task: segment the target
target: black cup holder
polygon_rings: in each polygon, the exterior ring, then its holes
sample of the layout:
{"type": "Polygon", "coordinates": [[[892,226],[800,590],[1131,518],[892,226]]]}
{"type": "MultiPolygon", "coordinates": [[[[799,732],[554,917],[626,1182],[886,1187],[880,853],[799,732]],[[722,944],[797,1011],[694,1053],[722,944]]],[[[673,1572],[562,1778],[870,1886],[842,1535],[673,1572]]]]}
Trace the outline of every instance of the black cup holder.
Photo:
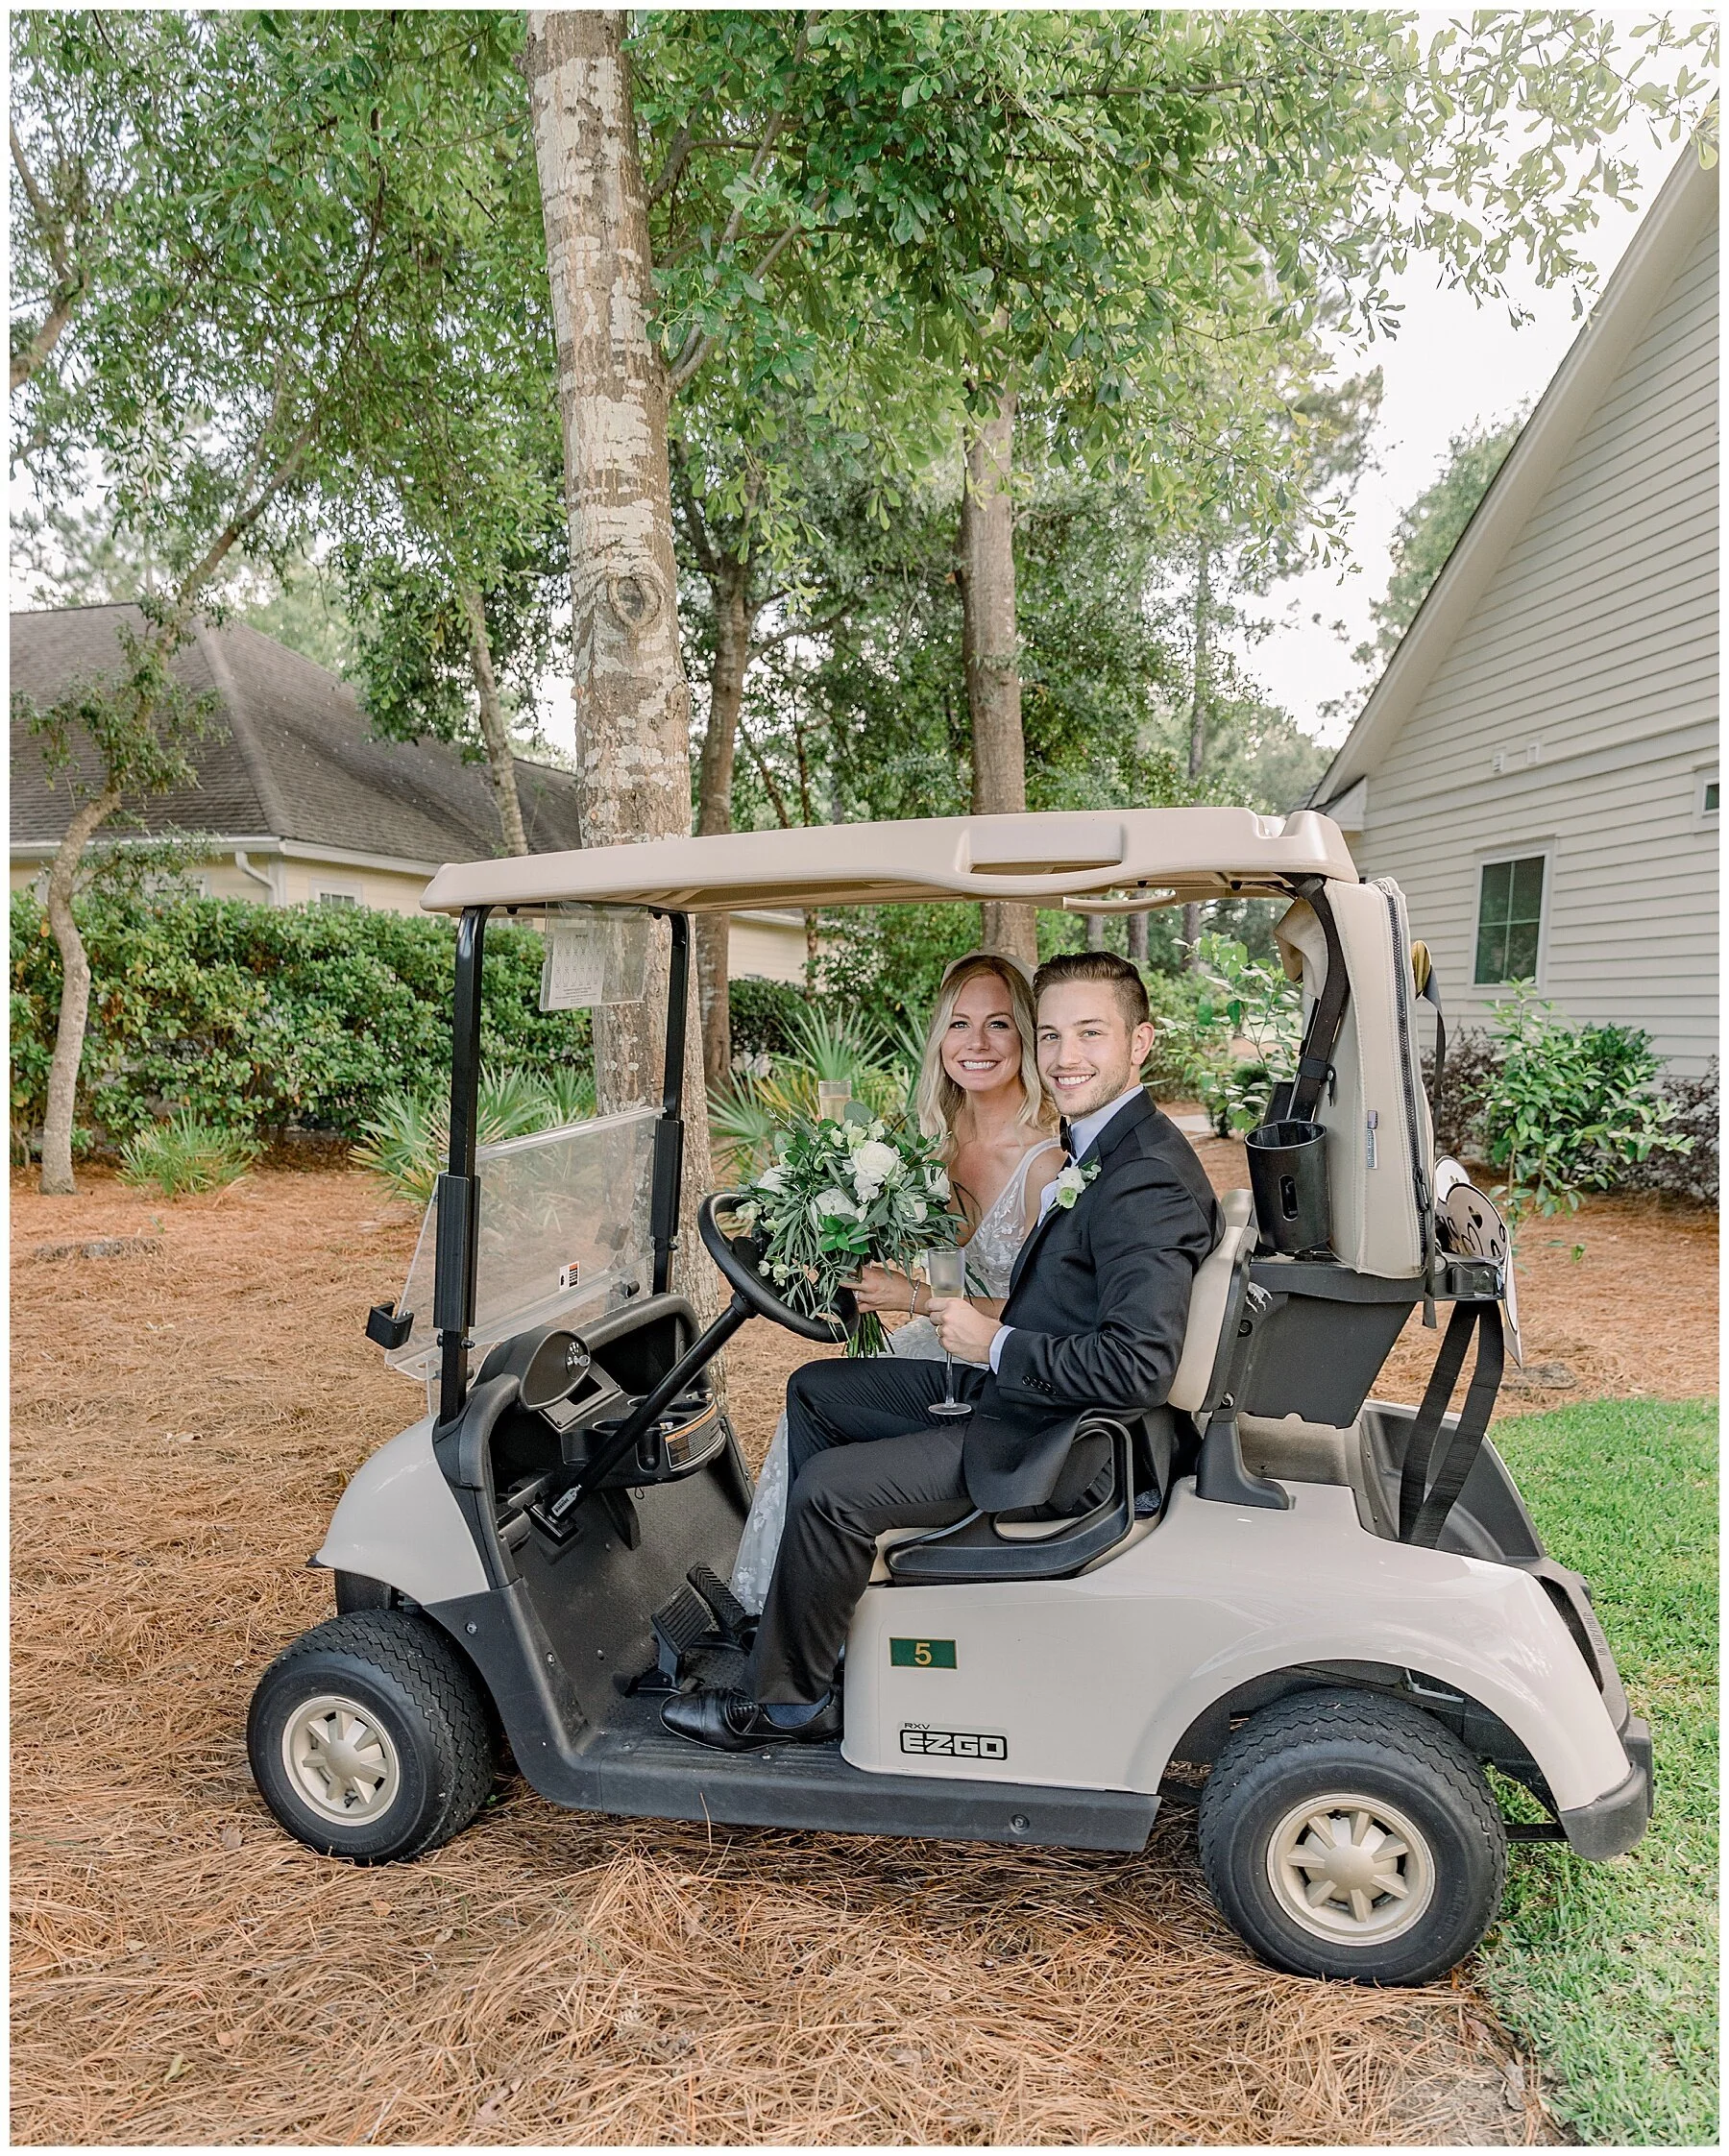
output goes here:
{"type": "Polygon", "coordinates": [[[1330,1239],[1330,1214],[1325,1155],[1326,1129],[1317,1123],[1296,1120],[1270,1122],[1248,1134],[1245,1142],[1257,1223],[1263,1243],[1281,1254],[1297,1255],[1327,1248],[1330,1239]]]}

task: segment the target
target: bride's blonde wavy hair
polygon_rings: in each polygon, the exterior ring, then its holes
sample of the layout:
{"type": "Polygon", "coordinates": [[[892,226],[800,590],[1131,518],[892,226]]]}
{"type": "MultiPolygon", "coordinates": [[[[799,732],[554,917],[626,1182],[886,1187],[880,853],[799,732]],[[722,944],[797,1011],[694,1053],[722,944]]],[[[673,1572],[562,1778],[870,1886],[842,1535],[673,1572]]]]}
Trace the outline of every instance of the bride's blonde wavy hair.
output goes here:
{"type": "Polygon", "coordinates": [[[1000,954],[975,950],[953,962],[943,976],[914,1093],[914,1108],[920,1128],[926,1137],[939,1142],[944,1159],[952,1157],[954,1147],[954,1119],[966,1095],[943,1069],[940,1050],[962,991],[973,981],[989,975],[1005,982],[1021,1043],[1020,1079],[1023,1099],[1016,1120],[1034,1129],[1055,1129],[1057,1113],[1045,1091],[1037,1066],[1035,1008],[1031,983],[1017,962],[1000,954]]]}

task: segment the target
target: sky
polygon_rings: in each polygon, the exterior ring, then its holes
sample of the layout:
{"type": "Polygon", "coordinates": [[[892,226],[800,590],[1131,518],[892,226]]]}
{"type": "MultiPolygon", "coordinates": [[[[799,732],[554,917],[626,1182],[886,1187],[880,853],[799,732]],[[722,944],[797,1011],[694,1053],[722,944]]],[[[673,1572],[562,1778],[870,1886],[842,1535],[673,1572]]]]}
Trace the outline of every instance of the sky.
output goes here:
{"type": "MultiPolygon", "coordinates": [[[[1243,654],[1246,669],[1302,726],[1330,745],[1339,741],[1374,680],[1374,672],[1352,662],[1351,649],[1371,637],[1370,602],[1384,593],[1391,569],[1390,545],[1400,513],[1446,467],[1449,441],[1477,421],[1499,422],[1538,400],[1584,324],[1573,316],[1571,289],[1543,290],[1529,278],[1508,279],[1533,319],[1515,329],[1503,302],[1480,307],[1464,293],[1441,289],[1431,269],[1417,261],[1394,288],[1405,310],[1400,334],[1352,355],[1347,372],[1381,365],[1385,392],[1371,449],[1377,468],[1365,473],[1352,498],[1349,567],[1317,569],[1274,587],[1257,612],[1272,631],[1243,654]],[[1346,698],[1350,711],[1323,720],[1320,707],[1346,698]]],[[[1625,152],[1639,166],[1642,182],[1635,214],[1609,202],[1585,244],[1603,286],[1681,153],[1680,145],[1653,144],[1643,128],[1625,137],[1625,152]]]]}

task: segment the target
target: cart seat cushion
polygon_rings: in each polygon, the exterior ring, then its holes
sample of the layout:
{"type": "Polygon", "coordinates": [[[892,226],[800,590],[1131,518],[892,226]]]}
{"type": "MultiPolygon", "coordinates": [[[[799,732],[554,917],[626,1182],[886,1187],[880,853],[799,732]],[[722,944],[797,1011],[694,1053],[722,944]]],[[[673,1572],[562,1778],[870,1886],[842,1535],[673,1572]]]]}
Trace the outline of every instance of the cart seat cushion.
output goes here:
{"type": "Polygon", "coordinates": [[[1198,1413],[1205,1403],[1216,1362],[1235,1267],[1246,1251],[1252,1251],[1255,1237],[1252,1193],[1237,1189],[1220,1196],[1227,1230],[1216,1248],[1197,1270],[1192,1287],[1181,1354],[1167,1397],[1170,1405],[1189,1414],[1198,1413]]]}

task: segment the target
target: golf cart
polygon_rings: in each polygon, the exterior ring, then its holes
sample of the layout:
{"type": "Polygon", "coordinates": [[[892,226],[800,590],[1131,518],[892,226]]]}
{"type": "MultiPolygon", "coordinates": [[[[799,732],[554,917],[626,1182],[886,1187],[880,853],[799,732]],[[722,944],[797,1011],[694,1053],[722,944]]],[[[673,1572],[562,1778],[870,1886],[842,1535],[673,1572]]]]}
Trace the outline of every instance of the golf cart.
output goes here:
{"type": "Polygon", "coordinates": [[[1650,1736],[1629,1708],[1584,1581],[1549,1559],[1486,1428],[1514,1322],[1510,1252],[1495,1208],[1434,1151],[1419,1052],[1417,1005],[1435,989],[1396,885],[1360,881],[1335,825],[1316,814],[1200,808],[944,819],[676,839],[444,867],[423,904],[457,917],[450,1155],[402,1296],[367,1322],[393,1366],[426,1384],[429,1411],[354,1473],[313,1562],[333,1570],[337,1614],[285,1649],[257,1685],[248,1730],[255,1780],[283,1828],[316,1850],[368,1864],[429,1851],[471,1823],[493,1784],[501,1739],[532,1787],[559,1805],[622,1816],[1135,1852],[1164,1802],[1198,1803],[1201,1860],[1219,1908],[1258,1955],[1291,1972],[1391,1984],[1426,1981],[1469,1952],[1498,1911],[1509,1837],[1558,1839],[1588,1859],[1630,1849],[1650,1815],[1650,1736]],[[1239,895],[1285,901],[1278,936],[1307,1010],[1301,1065],[1249,1142],[1254,1190],[1230,1194],[1223,1241],[1199,1271],[1170,1401],[1143,1412],[1100,1402],[1046,1507],[885,1536],[846,1643],[843,1738],[722,1755],[667,1733],[659,1710],[670,1690],[736,1680],[750,1623],[726,1587],[752,1484],[709,1373],[715,1352],[751,1317],[831,1342],[841,1325],[788,1307],[717,1193],[700,1206],[700,1237],[729,1297],[706,1327],[673,1285],[692,913],[996,898],[1101,913],[1239,895]],[[481,968],[489,916],[544,925],[546,1007],[620,1002],[640,991],[654,935],[670,945],[663,1103],[477,1149],[481,968]],[[1369,1396],[1412,1310],[1450,1306],[1433,1380],[1417,1408],[1369,1396]],[[1538,1799],[1542,1823],[1504,1820],[1486,1765],[1538,1799]],[[1473,1341],[1473,1374],[1461,1410],[1447,1407],[1473,1341]]]}

